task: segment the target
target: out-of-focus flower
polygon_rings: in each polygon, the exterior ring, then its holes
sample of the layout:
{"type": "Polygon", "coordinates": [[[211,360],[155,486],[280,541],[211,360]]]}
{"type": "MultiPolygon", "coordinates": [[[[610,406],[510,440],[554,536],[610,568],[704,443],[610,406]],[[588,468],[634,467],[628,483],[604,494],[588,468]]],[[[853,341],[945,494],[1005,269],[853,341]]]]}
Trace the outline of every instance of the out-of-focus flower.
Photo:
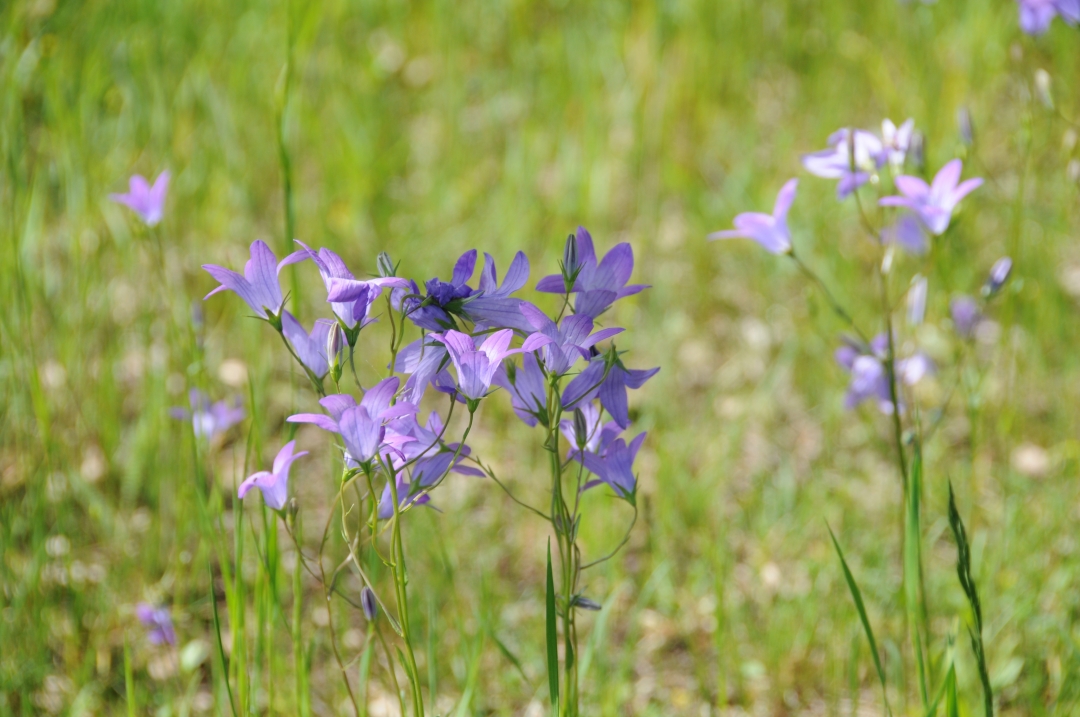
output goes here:
{"type": "Polygon", "coordinates": [[[170,178],[169,171],[162,171],[151,186],[143,176],[136,174],[129,179],[129,192],[125,194],[110,194],[109,199],[129,207],[140,217],[147,226],[152,227],[156,225],[161,221],[170,178]]]}
{"type": "Polygon", "coordinates": [[[929,238],[919,219],[909,212],[902,212],[893,224],[883,229],[881,234],[883,242],[887,244],[896,244],[908,252],[915,255],[924,255],[929,249],[929,238]]]}
{"type": "Polygon", "coordinates": [[[438,340],[445,345],[456,370],[459,390],[466,397],[473,400],[480,400],[488,391],[496,371],[504,358],[515,353],[520,353],[523,349],[509,349],[509,344],[513,336],[512,329],[503,329],[489,335],[480,346],[476,346],[473,337],[457,331],[449,330],[442,334],[432,334],[431,338],[438,340]]]}
{"type": "Polygon", "coordinates": [[[971,297],[962,294],[953,299],[950,303],[950,312],[954,328],[959,336],[966,339],[972,337],[982,317],[981,311],[977,301],[971,297]]]}
{"type": "Polygon", "coordinates": [[[949,162],[939,171],[930,185],[920,178],[906,175],[896,177],[896,185],[902,196],[887,196],[879,200],[881,206],[899,206],[908,208],[916,214],[929,231],[936,235],[942,234],[948,227],[953,211],[960,200],[983,183],[982,178],[974,178],[959,183],[963,163],[958,158],[949,162]]]}
{"type": "Polygon", "coordinates": [[[278,275],[285,262],[277,263],[275,255],[263,240],[257,240],[250,245],[251,257],[245,265],[244,274],[216,265],[203,265],[203,269],[222,284],[205,296],[204,300],[224,290],[230,290],[238,294],[260,318],[268,320],[278,317],[284,302],[278,279],[278,275]]]}
{"type": "Polygon", "coordinates": [[[156,607],[148,603],[141,603],[136,608],[136,617],[148,629],[147,638],[150,643],[156,645],[175,645],[177,641],[169,609],[165,607],[156,607]]]}
{"type": "Polygon", "coordinates": [[[967,107],[961,107],[957,112],[957,124],[961,140],[964,145],[970,148],[974,143],[974,130],[973,123],[970,111],[967,107]]]}
{"type": "MultiPolygon", "coordinates": [[[[578,227],[572,248],[564,257],[564,272],[566,260],[575,262],[576,278],[570,292],[577,294],[575,301],[575,314],[582,314],[594,319],[608,309],[615,301],[640,292],[649,287],[645,285],[628,285],[634,266],[633,250],[629,243],[621,243],[609,250],[598,264],[590,233],[582,227],[578,227]]],[[[566,290],[564,276],[557,274],[545,277],[538,282],[536,289],[542,292],[563,294],[566,290]]]]}
{"type": "Polygon", "coordinates": [[[778,195],[771,215],[755,212],[741,213],[734,218],[735,229],[716,232],[708,235],[709,240],[736,238],[744,238],[751,239],[773,254],[788,254],[792,249],[790,234],[787,223],[787,214],[796,195],[798,180],[792,179],[785,183],[778,195]]]}
{"type": "Polygon", "coordinates": [[[538,422],[546,426],[548,421],[546,401],[546,385],[545,378],[534,353],[523,353],[522,365],[520,369],[510,362],[505,362],[501,364],[493,379],[492,383],[506,389],[510,396],[512,407],[518,417],[530,427],[536,426],[538,422]]]}
{"type": "MultiPolygon", "coordinates": [[[[611,441],[601,454],[585,452],[575,452],[574,459],[580,462],[602,482],[610,486],[624,498],[633,494],[636,484],[636,478],[633,472],[633,462],[647,434],[642,432],[628,444],[621,438],[611,441]]],[[[588,489],[598,484],[598,482],[589,482],[582,489],[588,489]]]]}
{"type": "Polygon", "coordinates": [[[211,403],[207,394],[197,389],[190,389],[189,394],[190,410],[179,407],[175,407],[170,410],[172,417],[182,420],[191,420],[193,425],[194,433],[197,438],[209,440],[226,431],[244,418],[246,414],[238,397],[231,403],[223,400],[211,403]]]}
{"type": "Polygon", "coordinates": [[[911,145],[914,128],[914,120],[909,118],[898,127],[889,119],[882,120],[882,136],[883,152],[886,159],[895,170],[900,169],[904,164],[911,145]]]}
{"type": "Polygon", "coordinates": [[[577,314],[565,317],[560,328],[545,314],[534,306],[523,302],[520,311],[525,315],[534,331],[524,342],[522,350],[526,352],[540,350],[545,368],[550,372],[560,376],[570,369],[579,357],[587,360],[591,357],[589,349],[599,342],[621,333],[624,329],[616,327],[606,328],[591,334],[595,322],[586,314],[577,314]]]}
{"type": "MultiPolygon", "coordinates": [[[[340,330],[336,322],[325,319],[317,319],[310,334],[306,332],[298,320],[287,311],[282,311],[282,331],[302,363],[318,378],[327,374],[332,357],[328,354],[329,340],[332,334],[340,336],[340,330]]],[[[337,344],[340,351],[340,340],[337,344]]]]}
{"type": "MultiPolygon", "coordinates": [[[[840,347],[835,354],[837,363],[852,375],[845,398],[845,407],[851,410],[867,400],[875,400],[883,413],[892,413],[893,407],[886,364],[888,349],[888,337],[881,333],[871,341],[869,346],[848,343],[840,347]]],[[[925,354],[917,353],[905,358],[895,360],[896,381],[912,387],[935,370],[934,364],[925,354]]]]}
{"type": "Polygon", "coordinates": [[[913,327],[922,324],[925,316],[928,286],[927,278],[918,273],[912,280],[907,297],[908,307],[908,321],[913,327]]]}
{"type": "MultiPolygon", "coordinates": [[[[827,149],[804,155],[802,161],[805,168],[812,174],[819,177],[831,179],[838,179],[837,192],[838,199],[844,199],[861,186],[869,181],[872,174],[882,166],[888,157],[881,139],[871,132],[859,129],[853,131],[845,127],[829,136],[827,149]]],[[[911,141],[909,132],[907,142],[911,141]]]]}
{"type": "Polygon", "coordinates": [[[1026,34],[1037,36],[1046,32],[1050,24],[1055,17],[1060,15],[1065,22],[1072,25],[1080,24],[1080,0],[1017,0],[1019,12],[1019,20],[1021,28],[1026,34]]]}
{"type": "Polygon", "coordinates": [[[1000,291],[1008,279],[1011,274],[1012,268],[1012,260],[1008,257],[1002,257],[992,266],[986,283],[983,288],[983,294],[988,297],[993,295],[1000,291]]]}
{"type": "Polygon", "coordinates": [[[285,506],[288,496],[287,484],[292,463],[299,458],[308,454],[305,450],[294,454],[295,441],[290,441],[282,447],[274,459],[272,472],[260,471],[250,476],[241,483],[238,490],[238,496],[241,500],[253,488],[259,489],[267,506],[277,511],[281,511],[285,506]]]}

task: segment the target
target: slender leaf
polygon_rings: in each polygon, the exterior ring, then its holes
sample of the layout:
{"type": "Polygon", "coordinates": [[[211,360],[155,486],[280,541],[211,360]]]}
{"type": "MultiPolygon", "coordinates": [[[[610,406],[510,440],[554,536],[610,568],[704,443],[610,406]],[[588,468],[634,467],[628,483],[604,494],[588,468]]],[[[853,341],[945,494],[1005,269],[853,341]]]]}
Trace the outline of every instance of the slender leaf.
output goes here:
{"type": "Polygon", "coordinates": [[[546,586],[546,627],[547,663],[550,699],[552,704],[553,713],[557,713],[559,708],[559,683],[557,619],[555,592],[551,558],[550,540],[549,538],[547,551],[546,586]]]}
{"type": "Polygon", "coordinates": [[[135,717],[137,713],[135,696],[133,675],[129,644],[125,636],[123,650],[125,690],[127,705],[127,712],[129,717],[135,717]]]}
{"type": "Polygon", "coordinates": [[[906,614],[912,647],[915,656],[922,706],[925,711],[929,705],[929,699],[924,658],[923,638],[920,630],[924,616],[920,608],[923,594],[921,551],[921,528],[920,511],[922,480],[922,453],[917,441],[914,446],[911,471],[911,477],[907,498],[904,538],[904,581],[906,614]]]}
{"type": "Polygon", "coordinates": [[[210,576],[210,601],[213,608],[214,627],[217,640],[218,651],[220,662],[229,700],[230,710],[234,717],[237,717],[237,714],[228,674],[228,667],[226,661],[222,639],[220,621],[216,597],[213,588],[213,577],[212,568],[209,568],[210,576]]]}
{"type": "Polygon", "coordinates": [[[827,525],[829,533],[841,563],[846,580],[869,643],[873,660],[881,683],[886,710],[891,716],[891,710],[888,700],[886,678],[875,638],[867,615],[862,597],[853,575],[848,566],[838,542],[831,528],[827,525]]]}

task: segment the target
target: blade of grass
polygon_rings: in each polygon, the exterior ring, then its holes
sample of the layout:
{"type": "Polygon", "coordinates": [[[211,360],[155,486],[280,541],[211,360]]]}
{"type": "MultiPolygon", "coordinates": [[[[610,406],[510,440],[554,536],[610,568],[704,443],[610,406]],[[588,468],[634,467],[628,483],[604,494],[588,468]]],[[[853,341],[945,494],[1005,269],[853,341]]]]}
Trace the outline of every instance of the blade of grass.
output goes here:
{"type": "Polygon", "coordinates": [[[221,633],[220,621],[216,597],[214,593],[213,584],[213,576],[212,567],[208,567],[210,578],[210,599],[213,610],[214,625],[219,658],[222,672],[229,700],[230,711],[234,717],[238,717],[229,679],[228,668],[226,661],[221,633]]]}
{"type": "Polygon", "coordinates": [[[828,523],[827,528],[841,563],[847,584],[851,593],[871,650],[871,654],[879,677],[883,692],[883,697],[887,713],[892,715],[888,700],[886,678],[877,645],[865,608],[861,594],[854,577],[848,566],[838,542],[828,523]]]}
{"type": "Polygon", "coordinates": [[[547,665],[550,696],[553,714],[557,714],[559,709],[558,647],[556,602],[551,557],[550,540],[549,538],[547,551],[546,586],[546,625],[547,665]]]}
{"type": "Polygon", "coordinates": [[[123,651],[124,665],[125,693],[126,695],[128,717],[135,717],[137,713],[135,702],[134,684],[132,667],[129,644],[125,636],[123,651]]]}
{"type": "Polygon", "coordinates": [[[920,510],[922,474],[922,458],[919,443],[915,442],[912,458],[911,472],[907,503],[904,536],[904,581],[906,614],[911,642],[916,662],[922,706],[925,711],[929,707],[929,702],[924,655],[923,641],[920,629],[922,618],[920,608],[922,596],[921,531],[920,510]]]}

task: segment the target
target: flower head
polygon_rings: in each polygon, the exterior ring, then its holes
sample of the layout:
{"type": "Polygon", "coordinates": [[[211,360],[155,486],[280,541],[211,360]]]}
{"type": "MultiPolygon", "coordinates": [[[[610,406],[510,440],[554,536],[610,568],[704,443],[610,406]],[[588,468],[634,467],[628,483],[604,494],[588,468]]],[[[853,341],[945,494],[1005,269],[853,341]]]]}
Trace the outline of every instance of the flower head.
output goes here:
{"type": "Polygon", "coordinates": [[[212,440],[216,436],[226,431],[244,418],[246,414],[238,397],[231,403],[223,400],[211,403],[207,394],[197,389],[192,389],[189,393],[190,410],[178,407],[171,408],[170,413],[174,418],[192,421],[195,436],[200,439],[212,440]]]}
{"type": "MultiPolygon", "coordinates": [[[[879,169],[890,155],[883,144],[881,139],[871,132],[859,129],[853,130],[846,128],[836,131],[829,137],[827,149],[802,156],[803,165],[813,175],[824,178],[840,180],[837,186],[838,199],[844,199],[861,186],[869,181],[872,174],[879,169]]],[[[910,147],[911,135],[907,134],[907,142],[910,147]]],[[[899,138],[895,135],[891,138],[895,141],[899,138]]]]}
{"type": "Polygon", "coordinates": [[[884,157],[895,170],[903,166],[908,152],[911,147],[914,130],[914,120],[909,118],[898,127],[889,119],[882,120],[882,140],[884,157]]]}
{"type": "Polygon", "coordinates": [[[204,269],[221,284],[205,296],[204,300],[224,290],[230,290],[238,294],[260,318],[268,319],[279,316],[284,301],[278,279],[278,274],[286,262],[277,263],[275,253],[261,240],[257,240],[250,245],[250,260],[245,264],[244,275],[217,265],[202,265],[204,269]]]}
{"type": "Polygon", "coordinates": [[[165,607],[156,607],[148,603],[141,603],[136,608],[136,615],[138,619],[148,630],[147,638],[150,643],[156,645],[176,645],[177,639],[173,626],[169,609],[165,607]]]}
{"type": "Polygon", "coordinates": [[[434,334],[430,337],[437,340],[445,345],[457,373],[459,391],[466,397],[473,400],[481,399],[488,391],[495,374],[501,362],[505,357],[522,351],[522,349],[508,349],[513,333],[509,328],[491,334],[477,347],[472,336],[453,330],[449,330],[442,334],[434,334]]]}
{"type": "Polygon", "coordinates": [[[328,355],[329,338],[332,332],[341,332],[337,323],[326,319],[317,319],[311,332],[307,332],[296,318],[287,311],[282,311],[282,331],[285,337],[293,348],[303,365],[317,377],[325,376],[329,370],[330,363],[334,357],[328,355]]]}
{"type": "Polygon", "coordinates": [[[1020,26],[1024,33],[1034,36],[1038,36],[1046,32],[1055,16],[1060,16],[1067,24],[1075,25],[1080,22],[1080,0],[1017,0],[1020,26]]]}
{"type": "Polygon", "coordinates": [[[950,303],[950,313],[955,331],[961,337],[966,339],[973,336],[978,325],[982,320],[982,313],[978,302],[970,296],[962,295],[953,299],[950,303]]]}
{"type": "Polygon", "coordinates": [[[259,489],[267,506],[278,511],[283,509],[288,497],[287,485],[292,462],[308,453],[304,451],[294,454],[295,441],[289,441],[276,455],[271,472],[261,471],[250,476],[241,483],[238,490],[238,496],[241,500],[253,487],[259,489]]]}
{"type": "Polygon", "coordinates": [[[896,186],[902,195],[885,197],[879,200],[881,206],[899,206],[909,208],[932,234],[940,235],[947,229],[953,212],[960,200],[983,183],[982,178],[974,178],[959,183],[963,163],[957,158],[946,164],[937,174],[930,185],[920,178],[906,175],[901,175],[896,178],[896,186]]]}
{"type": "Polygon", "coordinates": [[[628,444],[621,438],[613,439],[601,453],[575,452],[573,458],[583,464],[585,468],[596,476],[600,481],[587,483],[583,489],[591,488],[601,482],[611,486],[621,497],[629,497],[634,493],[636,486],[636,478],[633,472],[633,463],[647,433],[641,433],[628,444]]]}
{"type": "MultiPolygon", "coordinates": [[[[867,400],[875,400],[883,413],[892,413],[893,407],[887,367],[888,337],[884,334],[879,334],[870,342],[869,346],[847,343],[839,348],[835,354],[836,362],[851,374],[851,379],[845,399],[845,408],[852,409],[867,400]]],[[[896,377],[898,382],[912,387],[935,370],[933,362],[924,354],[918,352],[908,357],[895,360],[896,377]]]]}
{"type": "Polygon", "coordinates": [[[644,370],[627,369],[620,360],[616,360],[610,369],[599,390],[599,397],[602,404],[617,425],[624,429],[629,428],[629,415],[627,395],[627,389],[639,389],[648,380],[659,372],[660,367],[644,370]]]}
{"type": "Polygon", "coordinates": [[[983,294],[988,297],[994,295],[1004,286],[1011,274],[1013,264],[1011,258],[1007,257],[1003,257],[994,263],[989,273],[988,278],[983,288],[983,294]]]}
{"type": "Polygon", "coordinates": [[[545,314],[534,306],[523,301],[520,312],[527,318],[535,332],[526,339],[522,347],[523,352],[541,350],[545,368],[550,372],[560,375],[570,369],[579,357],[587,360],[591,357],[589,349],[599,342],[621,333],[624,329],[616,327],[608,328],[592,333],[594,322],[587,314],[576,314],[563,318],[561,328],[545,314]]]}
{"type": "Polygon", "coordinates": [[[143,176],[136,174],[129,179],[129,192],[125,194],[110,194],[109,199],[129,207],[140,217],[147,226],[152,227],[156,225],[161,221],[170,178],[169,171],[162,171],[151,186],[143,176]]]}
{"type": "Polygon", "coordinates": [[[474,290],[468,284],[475,270],[477,253],[474,249],[462,254],[456,263],[450,281],[446,282],[434,277],[425,283],[427,295],[421,299],[419,288],[414,281],[409,281],[407,287],[395,288],[392,294],[395,306],[406,312],[409,319],[420,328],[436,331],[458,328],[452,314],[460,314],[465,300],[474,295],[474,290]]]}
{"type": "Polygon", "coordinates": [[[560,423],[560,429],[571,446],[570,457],[574,458],[579,450],[591,453],[603,454],[615,438],[622,432],[623,428],[614,421],[601,423],[601,412],[595,403],[589,402],[581,405],[575,412],[575,419],[563,419],[560,423]],[[579,426],[575,422],[579,414],[581,418],[579,426]]]}
{"type": "Polygon", "coordinates": [[[548,425],[546,398],[546,383],[544,374],[534,353],[524,352],[520,369],[510,362],[502,362],[491,383],[503,388],[509,393],[513,410],[522,421],[531,427],[541,424],[548,425]]]}
{"type": "MultiPolygon", "coordinates": [[[[633,250],[629,243],[619,243],[608,252],[598,264],[590,233],[584,227],[578,227],[572,245],[564,254],[563,272],[567,271],[566,262],[571,262],[575,280],[569,292],[576,294],[575,312],[595,319],[617,300],[640,292],[649,287],[645,285],[627,285],[634,268],[633,250]]],[[[536,286],[537,291],[562,294],[566,292],[566,282],[562,273],[543,277],[536,286]]]]}
{"type": "Polygon", "coordinates": [[[532,331],[532,326],[522,312],[523,306],[533,306],[510,295],[522,288],[528,280],[530,269],[528,260],[524,253],[519,251],[515,256],[500,286],[495,262],[492,256],[485,252],[485,264],[480,276],[479,289],[462,304],[462,312],[478,329],[493,328],[509,328],[521,331],[532,331]]]}
{"type": "Polygon", "coordinates": [[[787,223],[787,215],[796,194],[798,179],[792,179],[784,184],[776,200],[772,215],[754,212],[743,213],[736,216],[734,220],[735,229],[715,232],[707,236],[709,240],[736,238],[745,238],[752,239],[773,254],[788,254],[792,249],[790,234],[787,223]]]}

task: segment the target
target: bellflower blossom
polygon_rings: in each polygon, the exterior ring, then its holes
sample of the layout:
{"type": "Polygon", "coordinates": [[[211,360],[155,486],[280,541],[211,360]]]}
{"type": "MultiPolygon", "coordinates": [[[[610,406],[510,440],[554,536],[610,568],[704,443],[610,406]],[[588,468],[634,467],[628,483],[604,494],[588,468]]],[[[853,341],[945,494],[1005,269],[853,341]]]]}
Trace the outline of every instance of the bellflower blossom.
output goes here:
{"type": "Polygon", "coordinates": [[[583,370],[566,385],[560,400],[564,411],[569,411],[582,405],[586,402],[593,400],[599,393],[604,380],[607,367],[606,358],[597,356],[593,358],[587,367],[583,370]]]}
{"type": "Polygon", "coordinates": [[[240,296],[259,317],[265,320],[277,320],[284,302],[279,283],[278,275],[288,259],[278,264],[272,250],[261,240],[257,240],[250,245],[250,259],[245,265],[244,274],[216,265],[203,265],[203,269],[222,284],[204,296],[204,300],[222,291],[231,290],[240,296]]]}
{"type": "Polygon", "coordinates": [[[660,371],[660,367],[644,370],[628,369],[617,359],[610,369],[599,390],[599,396],[601,403],[611,416],[615,423],[624,429],[629,428],[629,415],[627,395],[627,389],[639,389],[653,376],[660,371]]]}
{"type": "Polygon", "coordinates": [[[968,296],[962,295],[953,299],[950,303],[950,313],[955,331],[962,338],[971,338],[982,319],[982,313],[978,301],[968,296]]]}
{"type": "Polygon", "coordinates": [[[509,328],[527,332],[533,330],[531,325],[521,311],[526,306],[534,308],[530,303],[511,297],[511,294],[519,290],[527,283],[530,271],[529,261],[523,252],[518,251],[505,275],[502,285],[498,283],[496,266],[492,256],[485,252],[485,264],[481,273],[478,291],[469,297],[462,307],[462,312],[478,329],[487,328],[509,328]]]}
{"type": "MultiPolygon", "coordinates": [[[[885,365],[888,349],[888,337],[884,334],[880,334],[870,341],[869,347],[847,344],[836,350],[835,357],[837,363],[852,375],[844,403],[846,409],[853,409],[866,400],[875,399],[882,413],[891,414],[893,407],[887,369],[885,365]]],[[[934,364],[925,354],[917,353],[910,357],[896,360],[895,367],[897,381],[912,387],[935,370],[934,364]]]]}
{"type": "Polygon", "coordinates": [[[612,441],[622,432],[623,428],[614,421],[609,421],[601,425],[601,410],[593,403],[585,403],[577,410],[581,412],[583,423],[582,427],[575,425],[575,419],[563,419],[560,423],[560,430],[571,446],[569,457],[574,458],[580,450],[590,453],[603,454],[612,441]],[[584,428],[584,435],[579,435],[578,428],[584,428]]]}
{"type": "Polygon", "coordinates": [[[787,223],[787,215],[796,195],[798,180],[792,179],[785,183],[777,197],[772,215],[755,212],[741,213],[734,218],[735,229],[715,232],[707,236],[709,240],[736,238],[744,238],[751,239],[773,254],[786,254],[792,251],[791,238],[787,223]]]}
{"type": "Polygon", "coordinates": [[[509,362],[502,362],[492,381],[493,384],[503,388],[509,393],[513,410],[520,419],[530,427],[534,427],[539,423],[548,426],[548,419],[546,403],[546,379],[534,353],[528,352],[523,354],[522,364],[520,368],[509,362]]]}
{"type": "Polygon", "coordinates": [[[926,254],[930,247],[928,236],[921,222],[911,213],[903,211],[893,224],[883,229],[881,233],[882,241],[887,244],[895,244],[912,254],[919,256],[926,254]]]}
{"type": "Polygon", "coordinates": [[[884,197],[878,201],[881,206],[899,206],[912,210],[930,232],[938,236],[948,228],[952,214],[959,201],[983,183],[982,178],[974,178],[959,183],[963,163],[958,158],[949,162],[939,171],[930,185],[920,178],[906,175],[897,176],[895,182],[901,196],[884,197]]]}
{"type": "Polygon", "coordinates": [[[290,441],[280,449],[273,462],[273,468],[271,472],[261,471],[251,475],[241,483],[238,489],[238,498],[243,499],[248,492],[253,488],[259,489],[267,506],[277,511],[283,510],[288,498],[288,480],[292,463],[299,458],[308,454],[307,450],[294,454],[295,441],[290,441]]]}
{"type": "Polygon", "coordinates": [[[129,192],[125,194],[110,194],[109,198],[132,209],[149,228],[155,226],[161,221],[170,178],[169,171],[163,171],[158,176],[151,187],[148,182],[143,176],[136,174],[129,179],[129,192]]]}
{"type": "Polygon", "coordinates": [[[476,346],[473,336],[449,329],[444,334],[432,334],[432,338],[444,343],[456,370],[459,390],[467,399],[480,400],[488,392],[495,373],[504,358],[515,353],[520,353],[523,349],[509,349],[509,344],[513,336],[512,329],[503,329],[489,335],[480,346],[476,346]]]}
{"type": "Polygon", "coordinates": [[[905,162],[907,154],[911,147],[914,131],[914,120],[910,118],[898,127],[889,119],[882,120],[882,133],[883,155],[886,161],[896,170],[902,167],[905,162]]]}
{"type": "Polygon", "coordinates": [[[332,331],[340,331],[337,323],[326,319],[317,319],[312,330],[309,334],[295,317],[287,311],[282,311],[282,331],[303,365],[317,377],[323,377],[329,372],[330,362],[335,358],[328,355],[328,340],[332,331]]]}
{"type": "Polygon", "coordinates": [[[211,403],[207,394],[197,389],[191,389],[189,393],[190,410],[178,407],[171,408],[170,414],[173,418],[192,421],[195,436],[199,439],[211,440],[245,418],[246,414],[240,399],[236,397],[231,404],[223,400],[211,403]]]}
{"type": "Polygon", "coordinates": [[[602,329],[592,334],[594,322],[587,314],[576,314],[563,318],[561,328],[545,314],[530,304],[523,302],[520,309],[535,331],[526,340],[522,347],[523,351],[541,350],[545,368],[553,374],[562,375],[572,367],[579,357],[588,360],[591,355],[589,349],[599,342],[623,332],[622,328],[614,327],[602,329]]]}
{"type": "Polygon", "coordinates": [[[148,603],[141,603],[136,608],[136,615],[138,619],[148,630],[147,638],[150,643],[156,645],[175,645],[177,641],[169,609],[165,607],[156,607],[148,603]]]}
{"type": "MultiPolygon", "coordinates": [[[[846,127],[829,136],[827,149],[802,156],[802,162],[807,171],[816,176],[829,179],[838,179],[837,192],[838,199],[843,200],[862,185],[870,181],[870,176],[881,167],[889,156],[880,138],[871,132],[859,129],[852,131],[846,127]]],[[[908,140],[910,145],[910,134],[908,140]]]]}
{"type": "Polygon", "coordinates": [[[1060,15],[1065,22],[1071,25],[1080,24],[1080,0],[1017,0],[1020,26],[1024,33],[1034,36],[1045,34],[1054,18],[1060,15]]]}
{"type": "MultiPolygon", "coordinates": [[[[574,312],[595,319],[619,299],[636,294],[647,288],[647,285],[627,285],[633,272],[634,260],[632,247],[626,242],[618,244],[607,252],[598,264],[590,232],[579,226],[572,242],[574,266],[567,266],[564,262],[564,270],[577,275],[569,293],[576,294],[574,312]]],[[[560,274],[546,276],[537,283],[536,291],[561,294],[566,293],[565,278],[560,274]]]]}
{"type": "Polygon", "coordinates": [[[439,331],[458,328],[452,314],[460,314],[465,300],[473,295],[474,291],[467,283],[474,273],[477,254],[476,250],[471,250],[461,255],[456,263],[450,281],[445,283],[436,277],[425,282],[426,296],[420,297],[420,291],[415,281],[408,281],[407,286],[396,288],[392,291],[393,303],[398,309],[407,312],[408,318],[418,327],[433,331],[439,331]]]}
{"type": "Polygon", "coordinates": [[[583,464],[586,469],[597,477],[599,481],[591,481],[582,488],[586,490],[601,483],[605,483],[614,489],[621,497],[628,498],[633,495],[636,489],[636,478],[633,472],[633,463],[647,434],[643,432],[637,436],[628,444],[621,438],[611,441],[601,454],[575,452],[574,459],[583,464]]]}
{"type": "Polygon", "coordinates": [[[1001,290],[1011,274],[1012,268],[1012,260],[1008,257],[1003,257],[994,263],[982,291],[985,297],[992,296],[1001,290]]]}

